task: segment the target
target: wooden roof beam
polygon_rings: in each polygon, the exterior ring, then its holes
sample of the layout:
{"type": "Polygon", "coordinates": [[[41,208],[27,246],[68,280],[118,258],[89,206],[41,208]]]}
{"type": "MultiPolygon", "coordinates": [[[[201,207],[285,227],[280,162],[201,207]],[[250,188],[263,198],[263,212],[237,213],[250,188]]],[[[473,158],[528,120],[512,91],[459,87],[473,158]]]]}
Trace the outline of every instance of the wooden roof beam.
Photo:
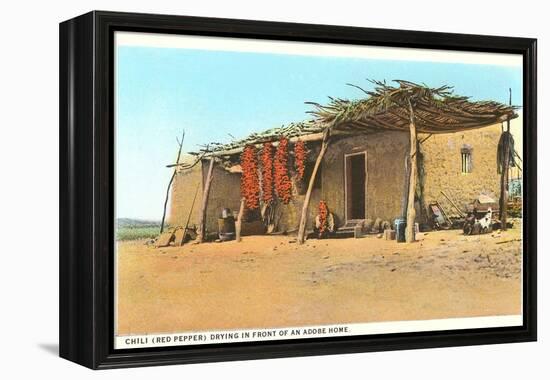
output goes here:
{"type": "MultiPolygon", "coordinates": [[[[417,124],[416,128],[420,132],[434,133],[434,130],[441,131],[438,133],[449,133],[454,131],[446,127],[440,125],[434,124],[430,121],[429,121],[424,118],[416,113],[415,114],[415,119],[421,120],[421,123],[417,124]],[[421,125],[428,125],[430,130],[426,130],[421,125]]],[[[409,118],[399,114],[394,111],[390,111],[391,114],[399,118],[405,122],[409,121],[409,118]]]]}

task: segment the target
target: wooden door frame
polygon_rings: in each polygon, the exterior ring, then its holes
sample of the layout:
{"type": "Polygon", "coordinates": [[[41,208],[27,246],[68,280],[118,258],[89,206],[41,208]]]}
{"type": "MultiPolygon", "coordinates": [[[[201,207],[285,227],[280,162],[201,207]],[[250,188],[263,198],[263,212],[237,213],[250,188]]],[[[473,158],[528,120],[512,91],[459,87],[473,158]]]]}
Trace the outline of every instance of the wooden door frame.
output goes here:
{"type": "Polygon", "coordinates": [[[360,155],[364,155],[365,165],[365,205],[364,207],[365,219],[367,215],[367,206],[368,208],[367,201],[368,174],[367,157],[367,150],[353,153],[344,153],[344,210],[345,222],[352,221],[358,219],[348,219],[348,184],[347,165],[348,157],[360,155]]]}

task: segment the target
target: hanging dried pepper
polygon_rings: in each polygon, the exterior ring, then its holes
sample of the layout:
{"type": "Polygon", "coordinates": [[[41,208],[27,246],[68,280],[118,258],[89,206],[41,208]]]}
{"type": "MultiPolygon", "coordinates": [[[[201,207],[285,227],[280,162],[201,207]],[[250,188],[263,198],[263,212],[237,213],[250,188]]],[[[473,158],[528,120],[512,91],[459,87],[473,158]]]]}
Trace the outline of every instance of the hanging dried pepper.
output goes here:
{"type": "Polygon", "coordinates": [[[263,145],[261,156],[262,170],[262,200],[268,205],[273,199],[273,148],[272,143],[268,142],[263,145]]]}
{"type": "Polygon", "coordinates": [[[303,178],[305,170],[306,149],[304,141],[298,140],[295,145],[294,149],[295,159],[295,166],[297,175],[297,179],[300,180],[303,178]]]}
{"type": "Polygon", "coordinates": [[[277,196],[284,204],[288,204],[290,202],[292,194],[292,185],[289,177],[288,168],[288,139],[282,137],[279,142],[275,155],[274,164],[275,188],[277,196]]]}
{"type": "Polygon", "coordinates": [[[253,210],[259,208],[259,200],[260,188],[258,174],[258,165],[257,160],[256,151],[255,146],[249,145],[244,148],[244,150],[241,156],[241,166],[242,170],[241,183],[241,195],[245,200],[245,204],[248,209],[253,210]]]}
{"type": "Polygon", "coordinates": [[[318,209],[319,215],[319,224],[320,224],[319,228],[319,232],[320,234],[326,231],[328,225],[327,223],[328,211],[328,207],[325,201],[321,200],[319,203],[318,209]]]}

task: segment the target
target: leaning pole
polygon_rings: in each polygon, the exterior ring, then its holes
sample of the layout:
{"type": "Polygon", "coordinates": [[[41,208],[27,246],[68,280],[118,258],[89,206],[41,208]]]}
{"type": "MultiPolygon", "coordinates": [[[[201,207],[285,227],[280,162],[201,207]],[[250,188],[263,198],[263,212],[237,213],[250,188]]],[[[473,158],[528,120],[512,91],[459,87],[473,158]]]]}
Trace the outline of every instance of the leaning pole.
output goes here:
{"type": "Polygon", "coordinates": [[[306,192],[302,209],[301,214],[300,222],[298,232],[298,243],[302,245],[305,241],[305,235],[307,223],[308,210],[312,191],[315,181],[317,173],[327,149],[329,142],[330,133],[330,129],[331,128],[327,127],[324,133],[321,148],[316,160],[309,182],[307,192],[306,192]]]}
{"type": "Polygon", "coordinates": [[[409,125],[410,135],[409,172],[409,178],[408,195],[406,219],[406,223],[405,238],[407,243],[413,242],[415,240],[415,236],[414,232],[416,215],[415,206],[415,199],[417,176],[417,137],[414,112],[410,99],[408,100],[409,110],[409,125]]]}

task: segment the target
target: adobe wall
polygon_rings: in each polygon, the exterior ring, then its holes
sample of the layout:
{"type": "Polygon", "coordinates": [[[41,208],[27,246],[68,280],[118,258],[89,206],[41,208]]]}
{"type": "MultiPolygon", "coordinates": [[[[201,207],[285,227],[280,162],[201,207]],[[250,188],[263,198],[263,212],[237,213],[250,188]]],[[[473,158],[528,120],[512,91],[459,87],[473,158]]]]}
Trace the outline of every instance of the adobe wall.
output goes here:
{"type": "MultiPolygon", "coordinates": [[[[300,195],[297,189],[295,182],[293,180],[292,194],[293,192],[292,198],[288,205],[280,204],[279,203],[277,212],[280,217],[277,227],[278,231],[282,231],[293,232],[297,231],[299,224],[305,196],[305,189],[300,195]]],[[[313,188],[308,209],[308,222],[306,227],[307,231],[313,229],[314,220],[318,213],[318,205],[321,199],[321,189],[317,189],[313,188]]],[[[319,149],[315,147],[308,146],[309,151],[308,156],[308,160],[312,161],[317,157],[319,149]]],[[[305,186],[307,190],[307,182],[305,186]]]]}
{"type": "Polygon", "coordinates": [[[344,154],[367,152],[367,160],[366,197],[365,201],[366,217],[372,219],[380,218],[384,220],[392,221],[400,215],[405,175],[405,159],[408,148],[408,133],[398,132],[386,132],[369,135],[360,135],[337,140],[329,146],[323,163],[322,198],[328,202],[328,207],[335,215],[340,227],[345,221],[345,201],[344,154]]]}
{"type": "MultiPolygon", "coordinates": [[[[205,161],[191,169],[179,171],[176,176],[172,187],[170,209],[168,220],[169,225],[173,226],[180,225],[185,225],[188,217],[194,195],[198,184],[200,184],[190,221],[190,226],[198,225],[199,221],[203,190],[209,163],[205,161]]],[[[214,232],[218,230],[217,219],[225,207],[238,211],[240,204],[240,174],[236,174],[230,173],[217,165],[214,165],[213,176],[210,191],[206,219],[206,229],[210,232],[214,232]]]]}
{"type": "Polygon", "coordinates": [[[199,188],[191,216],[190,222],[190,226],[197,225],[199,220],[200,206],[202,199],[202,170],[200,165],[198,165],[188,170],[180,170],[175,177],[172,185],[169,211],[167,220],[170,226],[184,226],[187,220],[195,192],[198,185],[199,188]]]}
{"type": "MultiPolygon", "coordinates": [[[[497,147],[501,132],[501,126],[499,124],[470,131],[438,135],[433,135],[421,145],[421,149],[424,154],[425,182],[424,196],[427,204],[437,200],[448,214],[455,215],[456,213],[450,204],[440,192],[443,191],[454,200],[457,205],[463,208],[466,204],[471,203],[479,194],[488,194],[498,202],[500,187],[500,176],[497,172],[496,157],[497,147]],[[472,173],[462,174],[462,164],[461,149],[464,145],[469,145],[472,149],[472,173]]],[[[428,135],[419,135],[419,139],[424,138],[428,135]]]]}
{"type": "MultiPolygon", "coordinates": [[[[206,228],[208,232],[218,232],[218,224],[217,220],[221,215],[223,208],[228,208],[232,211],[239,211],[240,205],[240,185],[241,177],[240,173],[231,173],[215,163],[213,171],[213,176],[208,201],[206,220],[206,228]]],[[[209,166],[209,161],[203,161],[203,182],[205,184],[209,166]]]]}

